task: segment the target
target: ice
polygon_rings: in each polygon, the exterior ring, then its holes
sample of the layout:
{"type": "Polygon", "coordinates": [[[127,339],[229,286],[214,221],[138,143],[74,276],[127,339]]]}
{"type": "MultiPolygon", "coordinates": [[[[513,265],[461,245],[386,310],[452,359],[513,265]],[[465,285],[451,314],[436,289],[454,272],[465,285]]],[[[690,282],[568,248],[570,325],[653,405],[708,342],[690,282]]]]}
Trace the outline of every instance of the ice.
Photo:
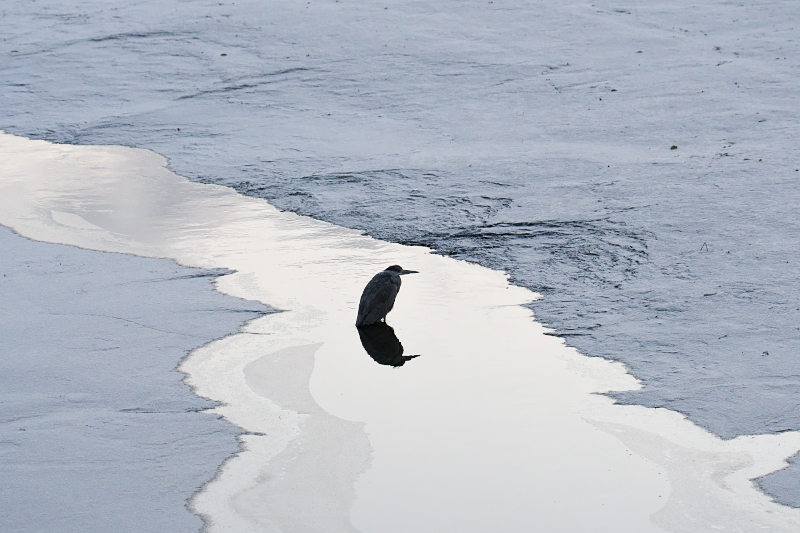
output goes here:
{"type": "Polygon", "coordinates": [[[799,511],[775,504],[750,480],[778,469],[800,448],[800,432],[722,440],[671,410],[616,405],[600,392],[634,390],[640,386],[621,364],[583,356],[553,336],[522,305],[538,295],[509,284],[504,273],[431,253],[428,249],[378,241],[358,232],[278,210],[266,203],[218,186],[193,183],[165,169],[166,160],[150,152],[122,147],[84,147],[56,145],[4,134],[0,138],[0,222],[25,236],[99,250],[172,258],[183,265],[234,270],[216,282],[221,293],[266,302],[281,310],[250,322],[241,332],[195,350],[180,367],[197,394],[221,402],[213,411],[247,431],[242,452],[225,462],[217,478],[189,503],[204,518],[208,531],[359,531],[366,533],[457,530],[466,532],[582,530],[645,531],[762,530],[795,531],[800,521],[799,511]],[[420,271],[403,288],[390,320],[410,352],[422,354],[400,370],[375,363],[363,350],[352,322],[361,288],[374,272],[395,262],[420,271]],[[70,213],[101,229],[55,224],[51,211],[70,213]]]}

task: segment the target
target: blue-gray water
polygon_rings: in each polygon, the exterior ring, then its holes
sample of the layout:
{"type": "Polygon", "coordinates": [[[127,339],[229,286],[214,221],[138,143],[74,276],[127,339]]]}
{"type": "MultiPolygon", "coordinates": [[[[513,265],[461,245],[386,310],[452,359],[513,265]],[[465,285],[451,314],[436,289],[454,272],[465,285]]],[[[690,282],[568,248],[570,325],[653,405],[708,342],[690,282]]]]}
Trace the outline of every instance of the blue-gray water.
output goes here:
{"type": "MultiPolygon", "coordinates": [[[[128,145],[152,149],[169,157],[173,170],[194,180],[227,185],[283,208],[352,228],[389,241],[430,246],[441,253],[507,271],[514,282],[544,294],[532,307],[537,317],[585,354],[623,361],[644,384],[643,390],[617,395],[619,401],[674,409],[724,438],[800,429],[798,355],[800,347],[798,118],[800,13],[795,2],[618,3],[453,2],[185,2],[168,6],[155,2],[66,2],[50,0],[0,6],[4,34],[0,46],[0,130],[61,143],[128,145]]],[[[792,467],[760,481],[779,501],[800,506],[799,468],[792,467]]]]}

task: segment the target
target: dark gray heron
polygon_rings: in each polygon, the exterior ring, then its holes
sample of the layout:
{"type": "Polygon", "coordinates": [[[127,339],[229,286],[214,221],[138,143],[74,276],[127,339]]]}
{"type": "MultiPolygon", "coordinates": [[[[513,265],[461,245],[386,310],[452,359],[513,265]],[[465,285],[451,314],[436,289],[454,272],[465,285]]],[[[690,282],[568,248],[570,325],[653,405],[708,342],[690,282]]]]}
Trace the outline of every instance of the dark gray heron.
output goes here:
{"type": "Polygon", "coordinates": [[[400,276],[418,272],[404,269],[396,264],[374,276],[366,286],[361,296],[356,324],[357,327],[374,324],[385,320],[386,316],[392,309],[401,285],[400,276]]]}

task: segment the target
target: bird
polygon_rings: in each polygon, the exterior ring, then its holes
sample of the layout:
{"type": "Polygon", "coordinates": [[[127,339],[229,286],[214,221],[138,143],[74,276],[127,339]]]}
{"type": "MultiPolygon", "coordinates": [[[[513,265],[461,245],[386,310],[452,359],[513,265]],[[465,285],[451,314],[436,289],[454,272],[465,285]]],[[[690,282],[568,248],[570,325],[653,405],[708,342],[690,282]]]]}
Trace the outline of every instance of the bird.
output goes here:
{"type": "Polygon", "coordinates": [[[392,309],[401,285],[400,275],[419,273],[412,270],[405,270],[397,265],[393,265],[375,275],[368,283],[361,296],[356,323],[356,327],[374,324],[385,320],[386,316],[392,309]]]}

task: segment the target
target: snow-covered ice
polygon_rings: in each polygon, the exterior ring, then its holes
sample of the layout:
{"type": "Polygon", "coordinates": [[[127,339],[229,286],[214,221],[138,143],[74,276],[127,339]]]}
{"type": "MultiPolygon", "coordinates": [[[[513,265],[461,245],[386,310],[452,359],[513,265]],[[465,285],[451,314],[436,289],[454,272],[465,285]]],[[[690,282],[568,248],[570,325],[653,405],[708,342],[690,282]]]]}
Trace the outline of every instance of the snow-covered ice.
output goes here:
{"type": "Polygon", "coordinates": [[[800,450],[799,432],[722,440],[672,411],[617,405],[597,392],[636,389],[639,385],[620,364],[583,356],[547,332],[522,305],[537,295],[509,284],[503,273],[437,255],[424,248],[385,243],[347,229],[277,210],[264,201],[242,196],[227,188],[193,183],[166,170],[166,160],[150,152],[121,147],[84,147],[57,145],[3,134],[0,139],[0,222],[31,238],[101,250],[175,259],[182,265],[235,270],[216,284],[224,294],[267,302],[283,311],[251,321],[242,332],[198,349],[180,366],[199,395],[222,402],[214,411],[247,431],[243,452],[225,463],[218,477],[191,501],[191,507],[205,518],[209,531],[277,531],[294,530],[383,532],[456,530],[463,531],[699,531],[714,528],[733,531],[794,531],[800,524],[800,511],[774,504],[750,479],[782,467],[783,460],[800,450]],[[401,370],[375,364],[364,352],[352,323],[361,286],[378,268],[396,262],[421,271],[405,286],[391,320],[409,351],[423,354],[401,370]],[[54,220],[53,211],[71,216],[54,220]]]}
{"type": "MultiPolygon", "coordinates": [[[[170,168],[193,181],[226,185],[287,210],[362,231],[385,241],[414,245],[509,273],[511,282],[544,296],[527,304],[536,317],[583,354],[623,362],[643,387],[611,393],[620,403],[672,409],[728,441],[800,430],[796,357],[800,347],[798,183],[799,10],[795,1],[734,3],[723,0],[690,2],[349,1],[188,1],[166,7],[151,0],[36,1],[0,4],[4,33],[0,45],[0,129],[23,136],[70,144],[111,144],[149,148],[169,158],[170,168]]],[[[795,457],[790,467],[759,479],[760,486],[779,501],[800,507],[800,468],[795,457]]],[[[95,222],[55,206],[49,216],[61,228],[90,231],[95,222]]]]}

